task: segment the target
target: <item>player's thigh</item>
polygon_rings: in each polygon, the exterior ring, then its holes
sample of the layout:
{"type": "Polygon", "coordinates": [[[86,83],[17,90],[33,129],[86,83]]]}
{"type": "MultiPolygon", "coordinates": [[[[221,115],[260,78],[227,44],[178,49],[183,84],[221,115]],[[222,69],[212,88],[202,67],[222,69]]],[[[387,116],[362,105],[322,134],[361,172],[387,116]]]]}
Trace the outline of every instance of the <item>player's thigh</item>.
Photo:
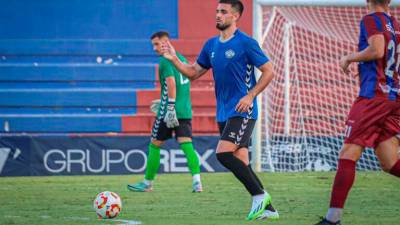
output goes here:
{"type": "Polygon", "coordinates": [[[226,152],[232,152],[236,151],[241,148],[248,148],[255,123],[255,120],[241,117],[234,117],[227,120],[225,125],[219,142],[217,148],[217,153],[226,152]]]}
{"type": "Polygon", "coordinates": [[[236,151],[239,147],[235,144],[229,141],[224,140],[220,140],[218,143],[216,151],[216,153],[232,152],[232,153],[236,151]]]}
{"type": "Polygon", "coordinates": [[[395,136],[400,134],[400,103],[393,103],[391,113],[386,116],[382,122],[380,135],[377,141],[377,144],[381,143],[395,136]]]}
{"type": "Polygon", "coordinates": [[[354,103],[350,111],[346,124],[345,140],[344,141],[345,144],[356,144],[365,147],[371,147],[375,148],[378,142],[379,137],[382,130],[382,123],[391,112],[393,107],[392,103],[388,101],[381,99],[370,99],[359,97],[354,103]]]}
{"type": "MultiPolygon", "coordinates": [[[[224,140],[220,140],[218,143],[216,151],[217,153],[230,152],[234,152],[239,148],[235,144],[229,141],[224,140]]],[[[226,127],[227,122],[226,121],[224,122],[218,122],[218,127],[221,138],[222,137],[224,133],[224,131],[226,127]]]]}
{"type": "Polygon", "coordinates": [[[183,143],[192,142],[192,138],[188,137],[177,137],[178,144],[179,143],[183,143]]]}
{"type": "Polygon", "coordinates": [[[344,144],[340,152],[339,153],[339,159],[346,159],[354,161],[358,161],[360,158],[364,149],[364,147],[356,144],[344,144]]]}
{"type": "Polygon", "coordinates": [[[192,120],[190,119],[179,119],[179,126],[174,128],[175,134],[176,137],[179,143],[190,142],[192,141],[192,120]]]}
{"type": "Polygon", "coordinates": [[[157,146],[160,147],[164,142],[165,141],[156,140],[158,139],[151,138],[151,142],[152,144],[157,146]]]}
{"type": "Polygon", "coordinates": [[[391,170],[391,169],[396,163],[400,158],[399,155],[399,140],[398,138],[394,136],[394,137],[388,139],[378,144],[377,149],[376,147],[375,152],[383,170],[387,172],[391,170]]]}
{"type": "Polygon", "coordinates": [[[172,136],[173,129],[167,127],[165,122],[161,119],[157,118],[154,123],[153,126],[151,133],[152,143],[155,139],[158,143],[163,142],[171,138],[172,136]]]}

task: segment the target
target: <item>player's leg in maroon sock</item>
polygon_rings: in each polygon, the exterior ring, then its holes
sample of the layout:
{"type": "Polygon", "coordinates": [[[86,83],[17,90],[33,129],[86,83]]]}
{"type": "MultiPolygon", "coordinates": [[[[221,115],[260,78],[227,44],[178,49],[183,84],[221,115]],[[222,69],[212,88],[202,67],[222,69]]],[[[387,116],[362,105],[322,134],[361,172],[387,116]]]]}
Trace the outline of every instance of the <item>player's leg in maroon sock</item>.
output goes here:
{"type": "Polygon", "coordinates": [[[356,166],[356,162],[361,156],[364,148],[360,145],[347,143],[349,144],[345,144],[340,152],[337,171],[332,189],[330,207],[326,215],[327,220],[334,223],[338,222],[341,218],[343,211],[344,206],[349,192],[354,182],[355,176],[356,166]]]}
{"type": "Polygon", "coordinates": [[[330,207],[326,215],[327,220],[335,223],[340,220],[343,212],[343,208],[349,192],[353,184],[355,178],[355,174],[356,162],[352,160],[346,159],[340,159],[338,164],[338,168],[334,182],[331,195],[330,207]]]}
{"type": "Polygon", "coordinates": [[[349,192],[353,184],[355,177],[356,162],[352,160],[346,159],[340,159],[339,161],[338,168],[334,182],[331,197],[330,207],[333,208],[343,208],[349,192]]]}

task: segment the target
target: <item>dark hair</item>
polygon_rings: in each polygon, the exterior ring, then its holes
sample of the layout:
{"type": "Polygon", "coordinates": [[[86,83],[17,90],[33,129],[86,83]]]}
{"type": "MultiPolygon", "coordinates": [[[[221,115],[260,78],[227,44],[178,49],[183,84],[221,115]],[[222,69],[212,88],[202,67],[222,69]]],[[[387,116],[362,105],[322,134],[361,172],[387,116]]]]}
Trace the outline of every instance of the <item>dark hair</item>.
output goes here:
{"type": "Polygon", "coordinates": [[[165,31],[160,31],[153,33],[151,37],[151,40],[155,38],[160,38],[165,37],[169,38],[169,33],[165,31]]]}
{"type": "Polygon", "coordinates": [[[368,0],[368,2],[370,2],[374,4],[384,5],[385,4],[389,4],[390,2],[390,0],[368,0]]]}
{"type": "Polygon", "coordinates": [[[226,4],[230,4],[232,7],[233,8],[238,12],[239,12],[240,16],[241,16],[244,10],[244,8],[243,3],[239,0],[219,0],[219,3],[226,4]]]}

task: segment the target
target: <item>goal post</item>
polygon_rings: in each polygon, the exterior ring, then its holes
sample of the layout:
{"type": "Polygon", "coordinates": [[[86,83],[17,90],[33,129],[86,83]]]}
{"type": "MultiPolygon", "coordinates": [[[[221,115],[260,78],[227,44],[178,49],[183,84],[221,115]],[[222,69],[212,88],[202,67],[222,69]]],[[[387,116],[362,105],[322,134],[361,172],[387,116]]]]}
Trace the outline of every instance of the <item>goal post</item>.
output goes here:
{"type": "MultiPolygon", "coordinates": [[[[263,93],[258,96],[259,110],[259,118],[255,128],[251,150],[252,158],[252,165],[256,171],[312,171],[335,170],[337,162],[337,156],[343,142],[344,123],[349,110],[358,93],[358,82],[356,78],[342,73],[338,65],[338,60],[344,55],[357,50],[360,19],[367,13],[366,0],[253,0],[253,36],[260,44],[271,60],[274,65],[275,78],[263,93]]],[[[365,170],[379,170],[379,164],[371,149],[367,149],[358,164],[358,169],[365,170]]],[[[391,0],[391,12],[395,17],[400,18],[400,0],[391,0]]],[[[356,68],[353,64],[351,73],[356,73],[356,68]]]]}

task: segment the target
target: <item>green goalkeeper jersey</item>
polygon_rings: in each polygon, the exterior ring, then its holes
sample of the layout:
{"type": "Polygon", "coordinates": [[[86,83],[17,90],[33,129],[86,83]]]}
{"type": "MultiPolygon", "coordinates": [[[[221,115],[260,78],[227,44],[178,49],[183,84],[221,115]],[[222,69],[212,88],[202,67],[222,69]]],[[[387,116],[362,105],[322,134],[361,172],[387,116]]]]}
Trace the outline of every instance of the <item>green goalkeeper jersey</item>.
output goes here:
{"type": "MultiPolygon", "coordinates": [[[[168,77],[174,76],[176,85],[176,93],[175,108],[177,115],[177,119],[192,119],[192,109],[190,97],[190,80],[186,77],[181,74],[170,61],[165,58],[161,56],[159,63],[159,79],[161,86],[161,98],[160,108],[161,108],[163,104],[167,105],[168,97],[168,92],[167,88],[166,79],[168,77]]],[[[187,61],[180,53],[176,53],[178,58],[184,63],[187,63],[187,61]]],[[[160,109],[157,115],[160,116],[160,109]]]]}

